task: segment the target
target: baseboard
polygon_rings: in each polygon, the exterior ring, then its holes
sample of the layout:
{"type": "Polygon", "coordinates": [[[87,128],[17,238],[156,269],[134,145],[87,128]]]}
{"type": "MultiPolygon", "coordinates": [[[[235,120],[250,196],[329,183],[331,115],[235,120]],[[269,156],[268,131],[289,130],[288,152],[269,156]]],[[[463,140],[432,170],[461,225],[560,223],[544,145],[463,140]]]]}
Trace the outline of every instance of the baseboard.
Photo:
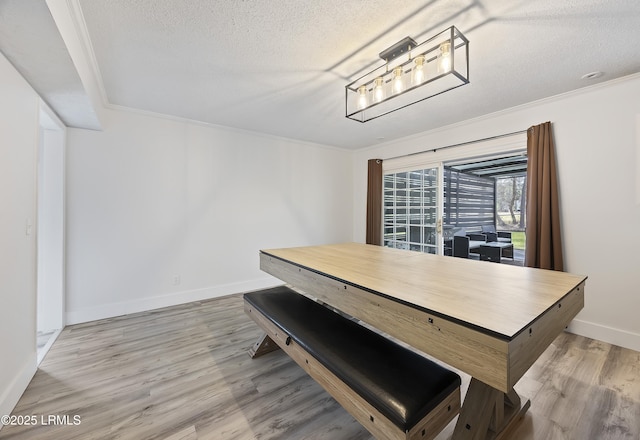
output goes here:
{"type": "Polygon", "coordinates": [[[567,330],[572,333],[609,343],[640,352],[640,334],[629,332],[627,331],[576,319],[572,321],[567,330]]]}
{"type": "Polygon", "coordinates": [[[39,366],[43,360],[46,355],[49,351],[53,344],[61,333],[63,329],[57,329],[51,336],[45,345],[42,349],[38,350],[37,357],[37,366],[39,366]]]}
{"type": "MultiPolygon", "coordinates": [[[[33,354],[28,359],[15,377],[0,396],[0,416],[6,415],[10,415],[24,392],[35,374],[37,369],[36,364],[36,354],[34,349],[33,354]]],[[[3,426],[0,422],[0,431],[3,426]]]]}
{"type": "Polygon", "coordinates": [[[281,284],[283,282],[271,277],[267,277],[249,281],[233,283],[200,289],[178,292],[166,295],[161,295],[124,302],[105,304],[99,306],[66,312],[66,319],[67,325],[77,324],[91,321],[140,312],[197,301],[215,298],[232,294],[267,288],[281,284]]]}

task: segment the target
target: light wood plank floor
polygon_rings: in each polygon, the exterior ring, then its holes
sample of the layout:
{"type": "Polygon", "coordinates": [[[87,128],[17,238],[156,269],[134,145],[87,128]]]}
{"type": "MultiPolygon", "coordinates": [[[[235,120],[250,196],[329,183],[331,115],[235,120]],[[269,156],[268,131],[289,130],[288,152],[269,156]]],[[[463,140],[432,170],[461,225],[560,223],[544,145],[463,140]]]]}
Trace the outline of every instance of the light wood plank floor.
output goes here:
{"type": "MultiPolygon", "coordinates": [[[[36,415],[37,426],[5,426],[0,432],[0,439],[157,439],[180,440],[203,439],[328,439],[371,439],[370,435],[327,394],[280,350],[252,360],[246,352],[262,332],[243,312],[241,296],[236,295],[67,327],[55,343],[15,409],[14,415],[36,415]],[[42,424],[50,416],[69,416],[70,425],[42,424]],[[76,414],[81,424],[73,425],[76,414]]],[[[570,334],[561,334],[519,383],[516,389],[533,404],[513,438],[521,440],[575,440],[640,439],[640,353],[570,334]]],[[[451,423],[437,440],[449,439],[453,427],[451,423]]],[[[464,392],[470,378],[462,373],[464,392]]]]}

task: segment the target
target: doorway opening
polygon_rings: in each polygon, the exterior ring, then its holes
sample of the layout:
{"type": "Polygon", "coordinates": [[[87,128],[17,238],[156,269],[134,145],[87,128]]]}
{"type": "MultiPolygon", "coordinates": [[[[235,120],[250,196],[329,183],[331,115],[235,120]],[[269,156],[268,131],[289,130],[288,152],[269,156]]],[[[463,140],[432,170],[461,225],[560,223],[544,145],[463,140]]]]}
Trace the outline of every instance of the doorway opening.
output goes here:
{"type": "Polygon", "coordinates": [[[37,349],[37,361],[39,365],[64,326],[65,257],[64,236],[64,203],[65,183],[64,174],[65,152],[65,127],[56,116],[45,104],[41,104],[39,118],[40,127],[39,132],[37,171],[37,323],[36,345],[37,349]]]}
{"type": "MultiPolygon", "coordinates": [[[[461,160],[445,163],[444,194],[444,213],[445,249],[448,238],[451,244],[455,235],[468,236],[471,244],[469,257],[480,258],[478,242],[490,240],[486,234],[495,234],[494,240],[512,244],[512,249],[504,262],[523,266],[526,243],[525,239],[526,185],[527,156],[525,151],[517,154],[482,158],[461,160]]],[[[453,245],[449,245],[449,256],[453,251],[453,245]]]]}

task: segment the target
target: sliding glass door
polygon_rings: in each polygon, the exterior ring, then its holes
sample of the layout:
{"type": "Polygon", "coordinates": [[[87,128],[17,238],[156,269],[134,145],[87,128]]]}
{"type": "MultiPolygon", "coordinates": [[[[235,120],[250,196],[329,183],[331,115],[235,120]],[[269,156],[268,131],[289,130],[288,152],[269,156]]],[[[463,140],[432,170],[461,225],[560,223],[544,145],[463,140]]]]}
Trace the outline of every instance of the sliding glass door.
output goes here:
{"type": "Polygon", "coordinates": [[[384,195],[384,246],[417,251],[434,254],[442,254],[441,224],[442,210],[442,164],[432,164],[416,170],[388,173],[384,175],[383,187],[384,195]]]}
{"type": "MultiPolygon", "coordinates": [[[[419,153],[383,159],[383,242],[384,246],[450,256],[454,234],[479,231],[483,228],[507,229],[505,224],[504,207],[497,207],[501,194],[495,180],[507,177],[523,177],[526,173],[526,136],[524,132],[454,146],[428,150],[419,153]]],[[[512,192],[508,209],[510,221],[515,222],[518,207],[523,212],[525,201],[521,193],[512,192]]],[[[522,229],[522,220],[518,225],[522,229]]]]}

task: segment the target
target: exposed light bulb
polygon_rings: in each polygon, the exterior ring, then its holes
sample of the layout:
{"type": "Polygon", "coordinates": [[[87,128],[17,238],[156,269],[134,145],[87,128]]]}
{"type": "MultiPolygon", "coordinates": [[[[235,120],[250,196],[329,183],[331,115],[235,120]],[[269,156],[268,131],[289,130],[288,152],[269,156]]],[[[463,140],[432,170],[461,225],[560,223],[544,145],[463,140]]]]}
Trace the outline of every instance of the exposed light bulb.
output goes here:
{"type": "Polygon", "coordinates": [[[367,93],[367,89],[365,85],[358,87],[358,93],[357,106],[360,111],[368,106],[367,93]]]}
{"type": "Polygon", "coordinates": [[[402,66],[399,66],[393,69],[393,79],[392,81],[393,87],[392,89],[395,94],[398,94],[402,92],[404,88],[403,78],[402,77],[403,71],[402,66]]]}
{"type": "Polygon", "coordinates": [[[440,45],[440,51],[438,67],[439,69],[439,73],[445,73],[451,71],[451,43],[447,40],[440,45]]]}
{"type": "Polygon", "coordinates": [[[419,55],[414,60],[415,64],[413,76],[413,81],[414,85],[418,85],[422,83],[425,78],[424,65],[425,59],[424,55],[419,55]]]}
{"type": "Polygon", "coordinates": [[[381,102],[384,98],[384,82],[382,77],[379,77],[374,80],[373,97],[374,102],[381,102]]]}

